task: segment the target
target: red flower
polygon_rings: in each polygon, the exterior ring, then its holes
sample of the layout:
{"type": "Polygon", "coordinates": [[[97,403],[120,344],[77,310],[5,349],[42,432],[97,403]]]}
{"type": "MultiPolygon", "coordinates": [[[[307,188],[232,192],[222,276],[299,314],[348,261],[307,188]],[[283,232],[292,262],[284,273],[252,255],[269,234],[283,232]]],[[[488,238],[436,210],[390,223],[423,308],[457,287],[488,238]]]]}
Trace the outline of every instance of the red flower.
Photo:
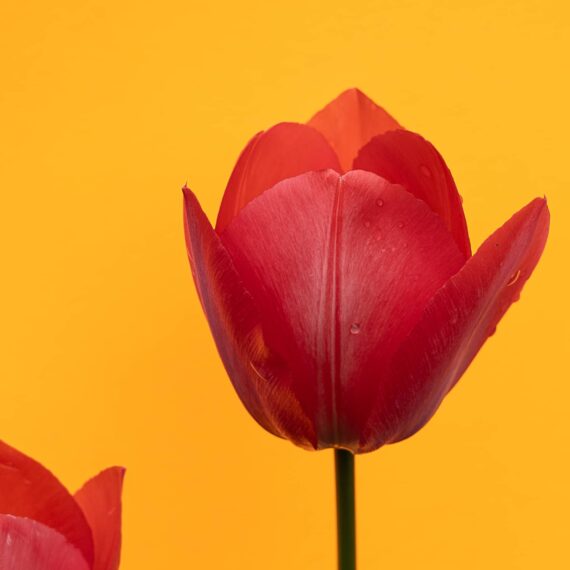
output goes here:
{"type": "Polygon", "coordinates": [[[119,566],[121,539],[121,494],[124,468],[114,467],[105,470],[87,482],[73,497],[52,474],[40,464],[0,441],[0,569],[5,570],[116,570],[119,566]]]}
{"type": "Polygon", "coordinates": [[[396,121],[358,90],[347,90],[305,124],[282,123],[256,135],[241,154],[223,197],[214,232],[191,190],[184,188],[187,247],[195,283],[221,357],[238,394],[253,417],[270,432],[308,449],[338,447],[364,453],[411,436],[429,420],[519,294],[542,254],[548,232],[549,214],[545,199],[534,199],[487,239],[472,257],[460,198],[450,172],[436,149],[420,136],[400,127],[396,121]]]}

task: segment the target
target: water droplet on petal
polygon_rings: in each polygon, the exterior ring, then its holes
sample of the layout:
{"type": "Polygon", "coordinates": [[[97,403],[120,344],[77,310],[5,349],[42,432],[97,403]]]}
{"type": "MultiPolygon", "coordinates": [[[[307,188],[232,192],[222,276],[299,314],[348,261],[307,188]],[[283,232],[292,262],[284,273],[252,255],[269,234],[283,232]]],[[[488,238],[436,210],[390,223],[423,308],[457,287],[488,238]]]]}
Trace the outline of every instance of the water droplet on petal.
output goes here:
{"type": "Polygon", "coordinates": [[[430,178],[432,177],[432,174],[429,168],[425,165],[421,165],[420,167],[420,171],[425,177],[430,178]]]}
{"type": "Polygon", "coordinates": [[[521,274],[520,268],[519,270],[518,270],[514,273],[510,279],[507,284],[507,286],[511,286],[515,284],[518,280],[521,274]]]}
{"type": "Polygon", "coordinates": [[[376,204],[378,207],[382,207],[384,205],[384,201],[382,199],[378,199],[377,201],[376,199],[376,204]]]}
{"type": "Polygon", "coordinates": [[[354,335],[355,335],[359,334],[361,330],[361,326],[360,323],[353,323],[350,328],[350,333],[354,335]]]}

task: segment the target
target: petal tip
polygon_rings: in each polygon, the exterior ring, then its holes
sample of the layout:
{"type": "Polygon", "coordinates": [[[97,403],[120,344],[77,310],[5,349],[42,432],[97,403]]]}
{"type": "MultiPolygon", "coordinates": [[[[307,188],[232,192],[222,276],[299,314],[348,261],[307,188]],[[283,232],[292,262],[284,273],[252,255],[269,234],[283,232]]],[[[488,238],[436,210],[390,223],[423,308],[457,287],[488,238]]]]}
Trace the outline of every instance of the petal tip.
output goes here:
{"type": "Polygon", "coordinates": [[[344,91],[321,109],[306,123],[318,130],[323,134],[337,154],[343,171],[349,170],[360,148],[376,135],[388,131],[400,128],[399,123],[385,110],[359,89],[353,87],[344,91]]]}
{"type": "Polygon", "coordinates": [[[182,190],[183,190],[183,201],[184,211],[187,217],[199,210],[202,211],[202,208],[198,199],[195,194],[189,187],[185,186],[182,190]]]}
{"type": "Polygon", "coordinates": [[[186,199],[189,195],[193,195],[193,193],[186,183],[185,183],[181,190],[182,190],[183,195],[186,199]]]}
{"type": "Polygon", "coordinates": [[[359,88],[355,86],[346,89],[341,92],[335,99],[336,100],[346,99],[351,97],[356,99],[360,99],[368,101],[372,101],[372,99],[363,91],[359,88]]]}
{"type": "Polygon", "coordinates": [[[126,467],[117,465],[113,466],[111,466],[103,470],[102,472],[115,472],[123,481],[127,471],[126,467]]]}
{"type": "Polygon", "coordinates": [[[535,210],[535,214],[537,219],[537,224],[539,219],[543,218],[545,228],[548,232],[548,230],[550,219],[550,212],[546,196],[541,197],[537,197],[531,201],[527,207],[535,210]]]}

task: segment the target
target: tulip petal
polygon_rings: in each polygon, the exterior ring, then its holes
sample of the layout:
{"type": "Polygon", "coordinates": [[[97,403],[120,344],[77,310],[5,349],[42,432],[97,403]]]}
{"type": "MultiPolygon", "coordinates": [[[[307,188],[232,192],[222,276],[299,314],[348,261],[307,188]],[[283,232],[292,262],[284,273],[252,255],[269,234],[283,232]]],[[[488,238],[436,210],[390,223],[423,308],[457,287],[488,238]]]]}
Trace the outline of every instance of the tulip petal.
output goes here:
{"type": "Polygon", "coordinates": [[[91,570],[89,566],[78,549],[67,541],[62,534],[47,526],[31,519],[1,514],[0,519],[0,569],[5,570],[91,570]]]}
{"type": "Polygon", "coordinates": [[[400,128],[398,122],[379,106],[359,90],[354,88],[345,91],[310,119],[307,124],[321,132],[329,142],[339,158],[343,171],[347,171],[352,168],[352,164],[360,149],[376,135],[392,130],[400,128]]]}
{"type": "Polygon", "coordinates": [[[289,388],[289,382],[286,378],[268,377],[263,371],[267,369],[278,370],[281,364],[267,348],[260,316],[251,296],[245,288],[228,253],[207,219],[194,195],[188,188],[184,188],[185,232],[188,254],[195,284],[221,358],[238,395],[247,409],[257,422],[270,432],[281,437],[287,436],[299,446],[313,449],[316,443],[314,430],[289,388]]]}
{"type": "Polygon", "coordinates": [[[440,216],[466,258],[472,256],[466,222],[459,194],[451,174],[443,159],[434,146],[419,135],[405,130],[396,130],[375,137],[362,148],[354,162],[354,168],[373,172],[393,183],[399,184],[424,201],[440,216]]]}
{"type": "Polygon", "coordinates": [[[385,443],[395,442],[410,436],[422,427],[434,413],[444,397],[461,376],[511,304],[519,298],[522,287],[530,276],[541,255],[548,235],[549,214],[545,199],[535,199],[512,217],[509,221],[488,238],[465,266],[440,289],[426,307],[424,314],[410,335],[398,350],[385,375],[385,379],[377,396],[376,413],[371,417],[368,428],[363,437],[363,451],[370,451],[385,443]]]}
{"type": "Polygon", "coordinates": [[[85,483],[83,487],[75,493],[74,497],[87,519],[93,534],[95,554],[93,570],[117,570],[119,566],[121,549],[121,497],[125,470],[121,467],[112,467],[103,471],[85,483]]]}
{"type": "Polygon", "coordinates": [[[395,348],[420,316],[425,305],[439,287],[463,265],[463,257],[441,221],[424,202],[374,174],[362,171],[352,171],[341,177],[333,171],[306,174],[281,182],[245,207],[221,236],[247,289],[251,294],[260,313],[265,316],[264,335],[268,345],[290,369],[293,390],[306,413],[313,418],[318,430],[319,448],[337,444],[353,450],[358,447],[360,430],[367,416],[378,379],[376,373],[379,363],[395,348]]]}
{"type": "Polygon", "coordinates": [[[93,541],[91,531],[83,513],[71,495],[55,477],[55,476],[40,464],[0,440],[0,489],[4,490],[0,495],[0,513],[29,518],[38,521],[59,532],[73,545],[79,549],[90,567],[93,561],[93,541]]]}
{"type": "Polygon", "coordinates": [[[220,233],[247,203],[260,194],[280,181],[313,170],[321,170],[329,168],[340,170],[337,156],[321,133],[307,125],[292,123],[281,123],[266,131],[257,134],[249,143],[241,154],[229,180],[220,208],[215,229],[220,233]]]}

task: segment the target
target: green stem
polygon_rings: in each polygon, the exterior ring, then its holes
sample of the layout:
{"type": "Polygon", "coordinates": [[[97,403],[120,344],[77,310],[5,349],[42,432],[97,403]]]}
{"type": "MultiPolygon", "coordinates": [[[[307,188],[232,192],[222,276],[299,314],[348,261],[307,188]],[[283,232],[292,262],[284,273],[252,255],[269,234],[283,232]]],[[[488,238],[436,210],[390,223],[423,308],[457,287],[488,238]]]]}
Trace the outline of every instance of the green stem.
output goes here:
{"type": "Polygon", "coordinates": [[[337,517],[338,555],[338,570],[356,570],[356,539],[355,516],[355,494],[354,455],[347,450],[335,449],[336,491],[337,517]]]}

